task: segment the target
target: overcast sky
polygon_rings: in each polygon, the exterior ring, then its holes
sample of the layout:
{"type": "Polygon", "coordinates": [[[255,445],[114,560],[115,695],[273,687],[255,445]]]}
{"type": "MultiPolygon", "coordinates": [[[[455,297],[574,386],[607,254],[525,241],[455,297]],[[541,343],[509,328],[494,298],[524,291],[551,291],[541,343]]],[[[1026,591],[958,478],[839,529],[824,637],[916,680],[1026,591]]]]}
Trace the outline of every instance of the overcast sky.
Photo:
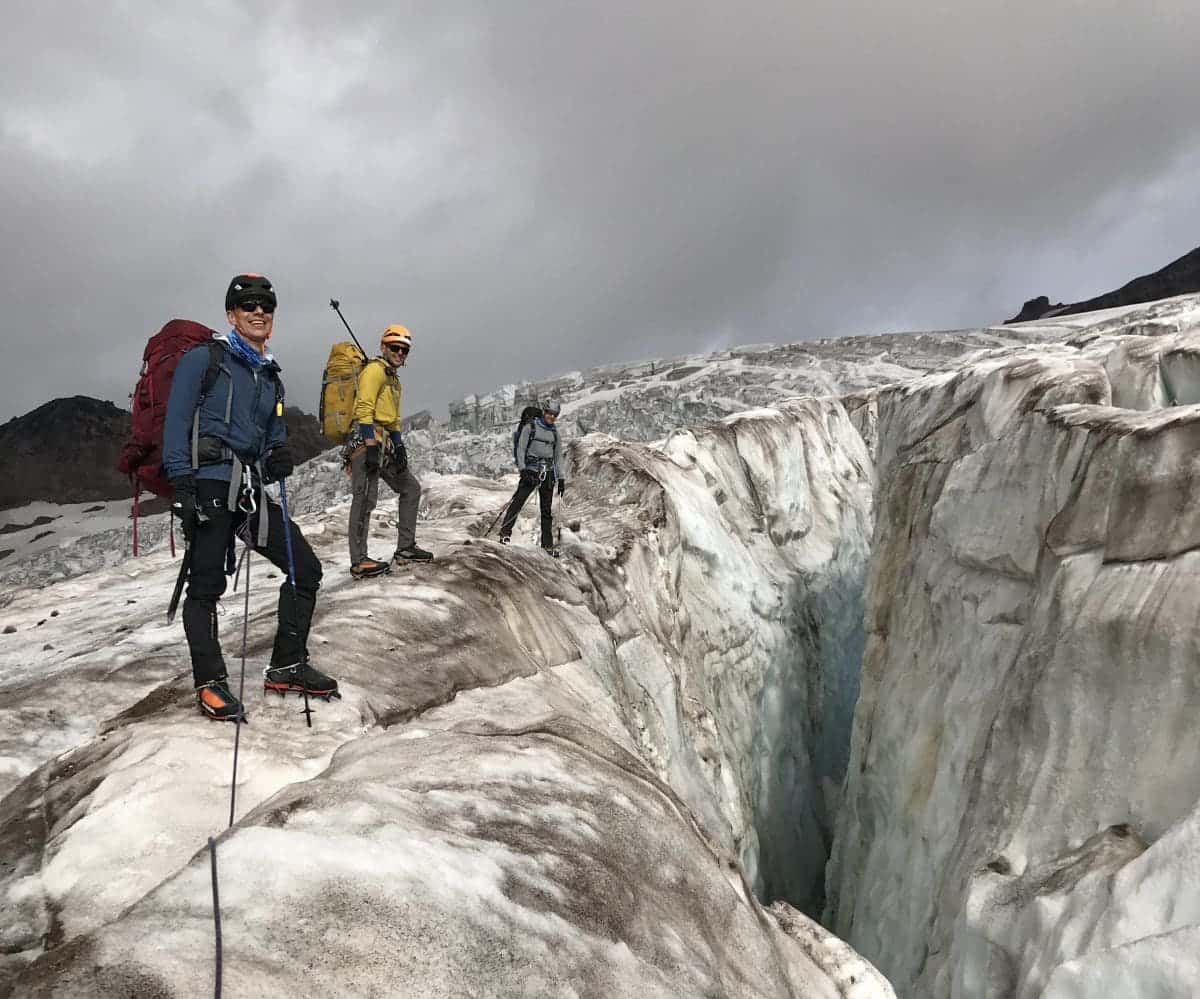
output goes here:
{"type": "Polygon", "coordinates": [[[760,342],[1001,322],[1037,293],[1070,302],[1110,289],[1200,245],[1199,3],[1101,0],[765,1],[742,3],[689,0],[353,2],[333,4],[6,2],[0,45],[0,336],[0,421],[56,397],[84,393],[126,405],[146,337],[176,315],[224,329],[223,292],[234,272],[258,270],[273,279],[281,301],[272,343],[293,401],[315,411],[322,364],[343,329],[327,303],[335,296],[364,344],[396,321],[415,333],[403,409],[445,411],[449,398],[594,365],[760,342]]]}

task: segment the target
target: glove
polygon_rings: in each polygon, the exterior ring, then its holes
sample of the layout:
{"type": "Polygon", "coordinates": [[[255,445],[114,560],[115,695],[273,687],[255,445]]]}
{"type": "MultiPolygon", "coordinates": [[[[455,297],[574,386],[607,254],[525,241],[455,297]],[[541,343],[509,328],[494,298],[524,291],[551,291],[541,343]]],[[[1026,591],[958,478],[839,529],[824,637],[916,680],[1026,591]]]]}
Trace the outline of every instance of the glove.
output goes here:
{"type": "Polygon", "coordinates": [[[200,518],[197,500],[195,478],[189,474],[171,480],[175,498],[172,504],[172,513],[179,519],[185,540],[189,545],[192,541],[200,518]]]}
{"type": "Polygon", "coordinates": [[[378,445],[372,446],[366,446],[365,463],[365,467],[366,473],[371,477],[379,474],[381,462],[380,453],[380,449],[378,445]]]}
{"type": "Polygon", "coordinates": [[[557,493],[558,497],[562,497],[565,491],[566,485],[566,480],[561,478],[557,482],[557,493]]]}
{"type": "Polygon", "coordinates": [[[405,445],[401,441],[395,444],[391,460],[399,473],[404,473],[408,467],[408,457],[405,445]]]}
{"type": "Polygon", "coordinates": [[[294,461],[288,445],[284,444],[271,451],[264,462],[268,482],[278,482],[292,474],[294,467],[294,461]]]}

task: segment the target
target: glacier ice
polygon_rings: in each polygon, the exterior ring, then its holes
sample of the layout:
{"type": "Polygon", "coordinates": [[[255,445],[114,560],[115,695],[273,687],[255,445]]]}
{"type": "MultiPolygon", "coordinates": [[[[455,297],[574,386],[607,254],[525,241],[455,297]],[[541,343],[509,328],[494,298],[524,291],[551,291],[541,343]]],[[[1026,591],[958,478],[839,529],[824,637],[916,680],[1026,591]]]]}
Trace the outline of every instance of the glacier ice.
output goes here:
{"type": "MultiPolygon", "coordinates": [[[[248,994],[769,996],[890,997],[891,987],[861,957],[783,900],[766,909],[753,890],[817,901],[842,765],[827,719],[845,716],[870,522],[871,458],[838,401],[806,399],[678,434],[656,448],[592,435],[572,445],[573,485],[560,511],[566,560],[555,562],[532,546],[533,514],[520,520],[514,547],[478,539],[511,487],[455,474],[427,476],[421,534],[439,560],[367,585],[345,572],[345,501],[316,461],[290,492],[327,573],[311,637],[315,662],[340,678],[345,700],[317,706],[313,730],[305,730],[295,701],[265,700],[253,684],[270,646],[277,572],[256,559],[248,631],[249,724],[242,735],[235,826],[225,833],[232,732],[191,709],[181,638],[160,616],[177,564],[161,546],[143,558],[12,593],[4,614],[18,628],[1,649],[0,756],[8,761],[0,807],[0,991],[67,996],[120,993],[186,995],[211,992],[212,920],[206,836],[219,833],[226,990],[248,994]],[[56,595],[63,612],[44,620],[47,593],[56,595]],[[815,842],[796,844],[801,823],[815,842]],[[820,697],[844,711],[825,715],[820,697]],[[821,614],[839,623],[823,635],[821,614]]],[[[228,661],[236,670],[242,594],[229,594],[221,620],[228,661]]],[[[395,528],[383,510],[373,526],[381,545],[395,528]]]]}
{"type": "MultiPolygon", "coordinates": [[[[229,987],[257,994],[579,995],[892,996],[967,997],[1172,999],[1195,994],[1200,923],[1200,739],[1196,628],[1200,300],[1188,298],[1007,328],[750,349],[563,377],[573,482],[558,516],[565,559],[555,563],[534,548],[534,514],[524,514],[511,549],[479,538],[509,496],[504,423],[521,387],[474,402],[471,431],[431,427],[409,435],[425,482],[421,532],[440,560],[366,588],[344,573],[347,492],[331,454],[300,468],[289,495],[328,571],[312,635],[318,663],[342,679],[345,701],[320,705],[310,734],[289,704],[251,695],[235,826],[220,836],[229,987]]],[[[162,624],[161,605],[176,568],[161,540],[136,564],[123,559],[116,537],[90,537],[28,565],[31,584],[6,591],[0,663],[0,994],[208,993],[212,941],[205,837],[221,831],[228,808],[229,731],[191,714],[179,632],[162,624]]],[[[252,596],[248,651],[251,676],[264,663],[273,624],[272,583],[252,596]]],[[[234,636],[242,605],[230,595],[221,627],[234,636]]],[[[385,545],[394,525],[381,501],[376,540],[385,545]]]]}

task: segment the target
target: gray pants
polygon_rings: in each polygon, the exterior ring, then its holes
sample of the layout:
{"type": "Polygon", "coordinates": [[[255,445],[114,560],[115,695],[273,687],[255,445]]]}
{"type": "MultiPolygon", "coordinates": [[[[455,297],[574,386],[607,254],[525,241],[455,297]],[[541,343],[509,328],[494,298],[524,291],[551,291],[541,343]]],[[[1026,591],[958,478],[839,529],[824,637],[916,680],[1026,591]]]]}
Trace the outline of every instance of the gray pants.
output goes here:
{"type": "Polygon", "coordinates": [[[397,551],[415,545],[415,532],[421,489],[420,483],[407,468],[401,473],[393,463],[385,463],[377,476],[368,476],[366,470],[366,454],[364,450],[351,460],[352,482],[352,502],[349,521],[349,545],[351,564],[357,564],[368,557],[367,546],[370,516],[377,502],[378,484],[381,477],[398,495],[398,522],[397,551]]]}

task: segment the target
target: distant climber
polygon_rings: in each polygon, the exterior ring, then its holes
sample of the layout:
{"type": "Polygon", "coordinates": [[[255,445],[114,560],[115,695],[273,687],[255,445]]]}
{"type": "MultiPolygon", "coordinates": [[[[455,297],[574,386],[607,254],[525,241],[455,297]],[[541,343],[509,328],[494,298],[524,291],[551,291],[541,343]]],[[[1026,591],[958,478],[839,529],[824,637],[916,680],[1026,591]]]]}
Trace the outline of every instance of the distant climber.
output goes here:
{"type": "Polygon", "coordinates": [[[367,362],[358,377],[353,426],[343,453],[352,481],[352,502],[349,520],[349,544],[352,576],[361,579],[379,575],[402,563],[432,560],[432,553],[416,546],[415,533],[421,486],[408,467],[408,457],[400,429],[401,387],[397,370],[405,365],[412,346],[412,334],[402,325],[390,325],[381,334],[381,355],[367,362]],[[376,504],[380,477],[398,494],[397,548],[389,563],[370,558],[367,551],[370,516],[376,504]]]}
{"type": "Polygon", "coordinates": [[[556,423],[562,407],[557,401],[548,401],[542,407],[541,415],[521,425],[514,449],[514,456],[520,479],[518,486],[508,505],[500,530],[500,543],[509,544],[516,520],[529,496],[536,489],[539,495],[541,519],[541,547],[555,557],[560,554],[553,540],[552,523],[552,503],[556,482],[558,496],[562,497],[566,487],[566,480],[562,472],[560,439],[556,423]]]}
{"type": "Polygon", "coordinates": [[[226,589],[226,561],[240,527],[257,551],[287,574],[288,559],[286,531],[290,533],[295,569],[294,585],[286,578],[280,589],[277,629],[269,667],[264,671],[264,688],[282,693],[293,691],[324,697],[338,696],[338,683],[309,664],[306,642],[323,570],[301,531],[264,492],[263,483],[283,480],[292,473],[294,462],[286,440],[280,367],[265,346],[272,334],[277,295],[267,277],[244,273],[232,279],[225,297],[226,316],[233,329],[189,350],[179,361],[172,380],[163,427],[163,469],[174,490],[173,512],[179,517],[188,548],[185,558],[188,585],[182,613],[199,707],[211,719],[238,721],[246,717],[243,705],[230,689],[218,634],[217,600],[226,589]]]}

